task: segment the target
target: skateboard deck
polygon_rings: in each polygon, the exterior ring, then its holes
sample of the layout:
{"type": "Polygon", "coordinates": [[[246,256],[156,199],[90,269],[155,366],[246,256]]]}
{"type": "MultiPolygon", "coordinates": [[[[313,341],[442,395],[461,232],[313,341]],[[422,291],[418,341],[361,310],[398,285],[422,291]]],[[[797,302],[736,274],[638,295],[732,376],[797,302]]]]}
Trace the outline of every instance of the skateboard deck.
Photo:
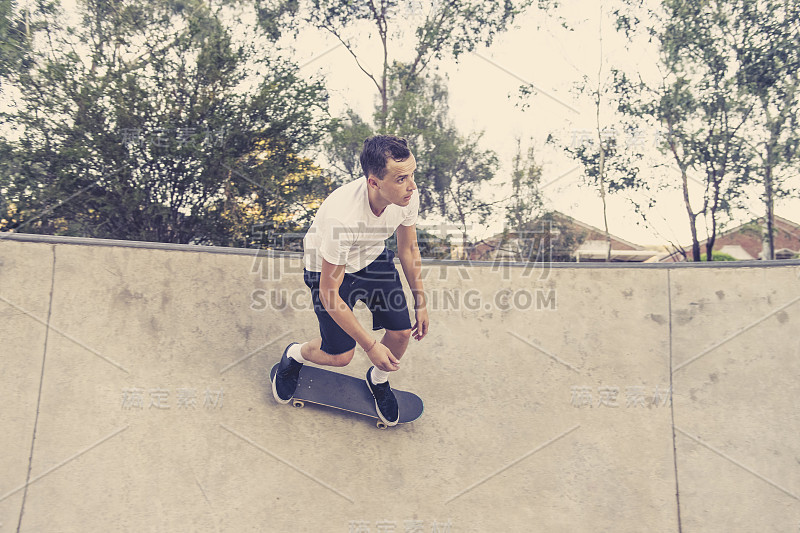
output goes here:
{"type": "MultiPolygon", "coordinates": [[[[374,399],[366,383],[365,378],[358,378],[312,366],[306,365],[300,371],[297,388],[291,402],[296,407],[304,407],[305,403],[309,403],[333,408],[369,417],[376,420],[376,426],[381,429],[386,429],[386,425],[377,415],[374,399]]],[[[424,407],[421,399],[413,393],[392,389],[398,402],[399,416],[399,423],[406,423],[415,420],[421,416],[424,407]]],[[[270,382],[271,382],[279,364],[275,364],[270,371],[270,382]]]]}

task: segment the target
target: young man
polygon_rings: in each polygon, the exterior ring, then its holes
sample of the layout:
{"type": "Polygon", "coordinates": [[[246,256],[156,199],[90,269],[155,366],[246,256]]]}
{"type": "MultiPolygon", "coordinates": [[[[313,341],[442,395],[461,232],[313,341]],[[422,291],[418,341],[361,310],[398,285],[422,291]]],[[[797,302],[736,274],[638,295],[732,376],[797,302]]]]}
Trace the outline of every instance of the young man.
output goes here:
{"type": "Polygon", "coordinates": [[[366,374],[366,382],[375,399],[377,413],[383,422],[392,427],[399,419],[397,402],[388,382],[389,373],[399,369],[399,362],[407,347],[410,337],[420,340],[428,333],[429,321],[420,273],[421,262],[416,235],[416,223],[419,207],[419,197],[414,180],[416,162],[404,139],[388,135],[378,135],[365,140],[360,159],[364,176],[338,188],[323,202],[304,240],[304,282],[310,288],[321,337],[303,344],[293,343],[286,347],[272,383],[274,398],[281,403],[288,403],[294,394],[302,365],[307,362],[332,366],[345,366],[352,360],[356,344],[362,347],[373,364],[366,374]],[[411,325],[407,303],[397,271],[393,263],[394,253],[386,248],[384,241],[397,231],[397,255],[414,296],[415,324],[411,325]],[[373,314],[373,330],[386,329],[380,342],[361,326],[352,310],[358,300],[363,300],[373,314]]]}

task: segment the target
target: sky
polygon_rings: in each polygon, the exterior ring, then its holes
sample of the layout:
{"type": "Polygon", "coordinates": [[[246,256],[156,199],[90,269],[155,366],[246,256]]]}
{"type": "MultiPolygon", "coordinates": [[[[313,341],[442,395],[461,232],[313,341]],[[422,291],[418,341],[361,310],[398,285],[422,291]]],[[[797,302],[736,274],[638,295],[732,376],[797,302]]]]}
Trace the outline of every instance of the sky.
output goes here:
{"type": "MultiPolygon", "coordinates": [[[[572,0],[555,11],[570,27],[566,30],[558,19],[533,9],[516,20],[512,29],[498,36],[489,48],[483,47],[458,59],[440,62],[436,67],[449,81],[451,115],[460,133],[483,132],[482,148],[495,150],[503,164],[494,184],[486,190],[496,198],[507,193],[506,186],[518,137],[535,146],[537,160],[543,167],[542,189],[546,208],[558,210],[593,226],[603,228],[603,209],[598,191],[582,182],[582,168],[559,148],[544,143],[550,133],[567,143],[576,142],[595,127],[596,117],[592,97],[576,93],[575,86],[585,78],[595,87],[599,76],[607,82],[611,66],[641,74],[646,80],[658,75],[656,49],[644,40],[631,44],[614,30],[612,12],[613,2],[572,0]],[[531,83],[537,90],[531,97],[521,99],[518,86],[531,83]]],[[[301,31],[297,40],[287,44],[305,76],[323,76],[330,93],[332,112],[341,112],[349,106],[369,118],[378,94],[376,89],[343,46],[334,37],[321,30],[306,28],[301,31]]],[[[607,195],[609,231],[617,236],[641,245],[691,242],[687,213],[680,191],[676,189],[656,192],[656,207],[647,211],[648,223],[636,212],[630,197],[607,195]]],[[[381,65],[380,45],[370,25],[354,29],[350,36],[364,66],[376,73],[381,65]]],[[[654,147],[659,131],[642,129],[636,136],[622,135],[619,140],[647,147],[659,158],[654,147]]],[[[413,37],[390,41],[390,58],[409,59],[413,51],[413,37]]],[[[485,227],[473,226],[469,236],[481,239],[502,230],[503,216],[499,213],[485,227]]],[[[800,199],[778,203],[776,214],[800,222],[800,199]]],[[[738,213],[737,221],[746,221],[763,213],[757,190],[751,191],[750,212],[738,213]]],[[[642,167],[648,175],[678,178],[677,169],[653,164],[642,167]]],[[[617,123],[611,107],[601,107],[601,126],[612,127],[617,123]]],[[[701,202],[702,187],[690,182],[694,208],[701,202]]],[[[407,28],[422,11],[412,9],[402,21],[407,28]]],[[[650,199],[644,195],[632,198],[641,203],[650,199]]],[[[702,240],[705,232],[702,219],[698,228],[702,240]]]]}

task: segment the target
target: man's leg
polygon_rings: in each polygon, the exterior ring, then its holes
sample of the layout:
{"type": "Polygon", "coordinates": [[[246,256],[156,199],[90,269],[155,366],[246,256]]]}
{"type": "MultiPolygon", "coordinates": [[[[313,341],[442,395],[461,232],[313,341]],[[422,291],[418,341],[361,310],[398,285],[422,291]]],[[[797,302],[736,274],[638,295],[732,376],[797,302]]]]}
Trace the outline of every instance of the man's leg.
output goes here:
{"type": "Polygon", "coordinates": [[[354,355],[356,343],[330,316],[319,301],[315,280],[307,276],[306,283],[312,291],[312,300],[319,324],[321,337],[302,344],[292,343],[286,347],[280,361],[278,370],[272,381],[274,398],[280,403],[288,403],[294,394],[299,377],[300,370],[307,361],[320,365],[341,367],[349,364],[354,355]]]}
{"type": "MultiPolygon", "coordinates": [[[[399,422],[399,411],[397,401],[388,383],[390,372],[383,371],[374,366],[368,369],[366,377],[367,385],[375,400],[376,411],[383,422],[389,426],[393,426],[399,422]]],[[[387,347],[398,360],[403,356],[407,347],[411,333],[411,329],[403,330],[386,330],[381,342],[387,347]]]]}
{"type": "MultiPolygon", "coordinates": [[[[411,329],[399,330],[389,330],[387,329],[381,341],[392,353],[399,361],[402,357],[407,349],[411,333],[411,329]]],[[[391,373],[381,370],[376,367],[372,370],[371,378],[373,383],[378,384],[385,383],[388,379],[391,373]]]]}
{"type": "MultiPolygon", "coordinates": [[[[319,365],[341,367],[348,365],[351,362],[355,352],[355,348],[341,354],[336,355],[332,355],[321,350],[322,338],[317,339],[307,342],[299,346],[300,354],[302,358],[301,362],[311,362],[319,365]]],[[[406,330],[393,331],[387,330],[381,341],[384,345],[388,347],[395,357],[400,360],[407,348],[412,330],[408,329],[406,330]]],[[[290,349],[290,356],[293,356],[290,349]]]]}
{"type": "Polygon", "coordinates": [[[406,350],[408,345],[411,333],[411,329],[404,330],[398,330],[396,331],[386,330],[381,342],[386,346],[387,346],[394,356],[398,359],[402,357],[406,350]]]}
{"type": "Polygon", "coordinates": [[[331,355],[320,349],[323,340],[320,338],[303,344],[292,343],[286,347],[279,363],[279,367],[272,380],[273,395],[279,403],[288,403],[294,394],[299,377],[300,370],[307,361],[321,365],[342,367],[348,364],[353,358],[355,347],[336,355],[331,355]]]}
{"type": "Polygon", "coordinates": [[[321,365],[340,367],[348,365],[354,356],[355,348],[341,354],[333,355],[327,353],[321,350],[322,339],[318,338],[300,345],[300,351],[302,358],[306,361],[321,365]]]}

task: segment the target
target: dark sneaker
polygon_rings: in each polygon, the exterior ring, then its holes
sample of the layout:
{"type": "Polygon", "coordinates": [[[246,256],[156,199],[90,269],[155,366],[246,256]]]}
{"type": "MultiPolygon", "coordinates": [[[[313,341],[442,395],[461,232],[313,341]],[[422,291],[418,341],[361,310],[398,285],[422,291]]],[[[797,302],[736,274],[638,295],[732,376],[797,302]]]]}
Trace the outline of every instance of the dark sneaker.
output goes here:
{"type": "Polygon", "coordinates": [[[277,370],[272,381],[272,387],[273,395],[276,401],[283,404],[289,403],[292,398],[297,386],[300,371],[303,366],[303,364],[287,356],[289,347],[297,343],[290,343],[284,351],[277,370]]]}
{"type": "Polygon", "coordinates": [[[379,417],[387,426],[393,426],[397,424],[399,419],[399,411],[397,401],[388,381],[382,384],[373,384],[371,381],[371,374],[374,367],[371,367],[367,372],[366,379],[367,385],[375,400],[376,410],[379,417]]]}

